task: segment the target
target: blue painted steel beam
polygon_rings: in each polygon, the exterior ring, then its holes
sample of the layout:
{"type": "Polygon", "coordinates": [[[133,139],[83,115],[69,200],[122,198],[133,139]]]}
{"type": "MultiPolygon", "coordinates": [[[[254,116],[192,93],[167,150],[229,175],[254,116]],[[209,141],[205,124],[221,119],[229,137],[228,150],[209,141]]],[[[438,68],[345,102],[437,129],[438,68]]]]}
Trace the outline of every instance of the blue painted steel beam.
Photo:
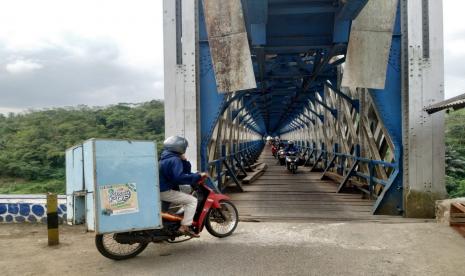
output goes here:
{"type": "Polygon", "coordinates": [[[273,5],[269,7],[269,15],[294,15],[309,14],[330,13],[334,13],[339,9],[329,3],[328,4],[324,4],[317,6],[311,6],[304,4],[298,4],[290,5],[292,4],[282,5],[273,5]]]}
{"type": "Polygon", "coordinates": [[[354,20],[368,2],[368,0],[346,0],[344,6],[343,4],[335,17],[341,20],[354,20]]]}
{"type": "Polygon", "coordinates": [[[358,99],[353,99],[341,91],[333,85],[328,81],[326,81],[325,85],[326,85],[330,88],[338,95],[340,96],[351,104],[357,111],[358,113],[360,106],[360,104],[358,99]]]}
{"type": "Polygon", "coordinates": [[[330,49],[333,45],[332,41],[331,43],[318,44],[312,45],[298,45],[276,46],[265,46],[265,52],[268,54],[296,54],[309,52],[313,50],[324,49],[330,49]]]}
{"type": "Polygon", "coordinates": [[[397,168],[391,176],[387,184],[384,188],[381,195],[379,195],[374,207],[373,212],[376,214],[380,213],[385,214],[401,214],[403,211],[403,154],[402,131],[402,112],[401,108],[402,104],[401,67],[401,57],[402,49],[401,44],[400,3],[399,3],[391,48],[388,65],[385,89],[381,90],[370,90],[370,94],[376,106],[385,128],[387,130],[395,148],[394,153],[397,168]]]}
{"type": "Polygon", "coordinates": [[[313,99],[314,102],[319,104],[320,105],[324,108],[328,110],[336,119],[337,117],[337,110],[330,107],[328,105],[321,101],[316,98],[313,99]]]}

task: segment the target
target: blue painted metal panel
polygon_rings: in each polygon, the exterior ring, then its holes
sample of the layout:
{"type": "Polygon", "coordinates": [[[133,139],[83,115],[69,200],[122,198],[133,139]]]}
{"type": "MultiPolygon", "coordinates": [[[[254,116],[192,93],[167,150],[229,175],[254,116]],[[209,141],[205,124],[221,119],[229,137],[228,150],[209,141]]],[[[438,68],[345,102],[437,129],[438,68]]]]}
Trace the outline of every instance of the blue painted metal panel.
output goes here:
{"type": "Polygon", "coordinates": [[[266,23],[268,18],[268,0],[244,0],[243,3],[243,7],[245,11],[244,13],[247,21],[250,24],[259,24],[266,23]]]}
{"type": "Polygon", "coordinates": [[[65,156],[66,162],[66,184],[67,206],[67,221],[73,224],[81,224],[85,222],[85,195],[77,196],[74,194],[77,192],[85,191],[84,177],[83,158],[83,149],[82,145],[78,145],[68,149],[65,156]]]}
{"type": "Polygon", "coordinates": [[[215,126],[225,103],[225,98],[224,94],[219,94],[216,86],[216,82],[208,40],[203,9],[200,2],[199,9],[199,66],[200,72],[199,76],[200,100],[200,118],[201,144],[200,148],[201,164],[201,170],[206,170],[208,164],[207,149],[208,143],[210,140],[215,126]]]}
{"type": "MultiPolygon", "coordinates": [[[[95,232],[100,233],[122,232],[134,230],[161,228],[158,170],[156,144],[151,141],[100,140],[93,139],[84,143],[85,156],[91,157],[91,160],[84,159],[84,163],[94,163],[94,169],[85,172],[88,177],[93,179],[95,202],[95,232]]],[[[86,204],[90,204],[89,199],[86,204]]]]}
{"type": "Polygon", "coordinates": [[[368,2],[368,0],[347,0],[345,4],[342,6],[337,15],[338,18],[342,20],[353,20],[357,17],[360,12],[368,2]]]}
{"type": "Polygon", "coordinates": [[[348,43],[349,41],[349,37],[351,25],[351,21],[349,20],[341,20],[337,18],[335,18],[334,26],[333,39],[333,43],[348,43]]]}
{"type": "Polygon", "coordinates": [[[85,197],[85,220],[86,226],[88,231],[95,231],[96,227],[95,210],[95,200],[94,196],[95,196],[94,192],[87,192],[86,196],[85,197]]]}
{"type": "Polygon", "coordinates": [[[257,45],[265,45],[266,43],[266,24],[251,24],[250,32],[252,39],[252,45],[256,46],[257,45]]]}
{"type": "Polygon", "coordinates": [[[86,212],[85,218],[87,229],[90,231],[95,231],[94,198],[94,167],[95,167],[94,163],[93,144],[89,141],[83,144],[84,179],[86,191],[85,200],[85,214],[86,212]]]}
{"type": "Polygon", "coordinates": [[[85,190],[84,184],[83,173],[83,156],[82,145],[78,145],[67,150],[66,153],[66,194],[71,195],[75,192],[85,190]]]}
{"type": "Polygon", "coordinates": [[[386,213],[388,212],[393,213],[396,209],[401,214],[403,210],[403,168],[402,129],[401,90],[401,51],[400,20],[400,4],[399,4],[389,59],[387,71],[386,85],[384,90],[371,90],[370,93],[382,120],[394,144],[395,148],[394,156],[397,163],[398,171],[390,178],[382,193],[379,197],[374,207],[375,213],[381,212],[386,213]]]}

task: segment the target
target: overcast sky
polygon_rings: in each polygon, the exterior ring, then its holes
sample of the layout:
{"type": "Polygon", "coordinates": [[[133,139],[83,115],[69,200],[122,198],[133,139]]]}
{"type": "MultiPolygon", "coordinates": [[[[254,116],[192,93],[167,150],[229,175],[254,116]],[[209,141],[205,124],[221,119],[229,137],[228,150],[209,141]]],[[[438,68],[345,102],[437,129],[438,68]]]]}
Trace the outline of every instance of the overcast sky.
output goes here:
{"type": "MultiPolygon", "coordinates": [[[[162,0],[0,0],[0,113],[21,111],[25,109],[84,104],[92,106],[98,106],[123,102],[138,102],[163,98],[163,18],[162,0]]],[[[465,7],[465,0],[444,0],[445,26],[446,80],[446,97],[451,97],[465,92],[465,21],[462,14],[465,7]]]]}

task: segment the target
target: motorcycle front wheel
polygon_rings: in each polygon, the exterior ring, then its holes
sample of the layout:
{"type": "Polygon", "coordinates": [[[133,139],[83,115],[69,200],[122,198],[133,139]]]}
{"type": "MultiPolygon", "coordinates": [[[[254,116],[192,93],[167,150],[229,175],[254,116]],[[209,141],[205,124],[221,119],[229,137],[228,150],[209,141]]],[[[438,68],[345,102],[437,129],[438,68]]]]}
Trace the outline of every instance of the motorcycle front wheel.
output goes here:
{"type": "Polygon", "coordinates": [[[219,238],[223,238],[231,235],[235,230],[237,226],[239,221],[239,217],[238,212],[236,208],[232,202],[228,201],[220,201],[221,208],[221,212],[217,209],[211,208],[206,218],[205,226],[209,233],[214,236],[219,238]]]}
{"type": "Polygon", "coordinates": [[[96,235],[95,239],[95,243],[98,250],[102,255],[110,259],[117,260],[123,260],[131,258],[136,256],[142,252],[146,248],[148,244],[146,243],[122,244],[118,242],[114,239],[115,234],[112,233],[108,234],[102,234],[96,235]]]}

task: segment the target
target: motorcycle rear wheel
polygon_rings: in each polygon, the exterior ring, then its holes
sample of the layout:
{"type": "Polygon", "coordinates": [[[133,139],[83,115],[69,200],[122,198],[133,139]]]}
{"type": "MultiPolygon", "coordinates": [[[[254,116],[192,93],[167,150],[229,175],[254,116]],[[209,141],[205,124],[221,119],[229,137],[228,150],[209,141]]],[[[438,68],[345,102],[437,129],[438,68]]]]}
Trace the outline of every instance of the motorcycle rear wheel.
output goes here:
{"type": "Polygon", "coordinates": [[[237,226],[239,221],[239,217],[238,212],[236,208],[232,202],[224,200],[220,202],[222,213],[228,217],[226,221],[222,218],[217,209],[210,209],[210,210],[206,218],[205,226],[209,233],[215,237],[222,238],[230,236],[235,230],[237,226]]]}
{"type": "Polygon", "coordinates": [[[95,243],[98,250],[102,255],[110,259],[117,260],[123,260],[131,258],[136,256],[142,252],[147,247],[147,243],[122,244],[117,242],[114,238],[114,234],[100,234],[95,236],[95,243]]]}

